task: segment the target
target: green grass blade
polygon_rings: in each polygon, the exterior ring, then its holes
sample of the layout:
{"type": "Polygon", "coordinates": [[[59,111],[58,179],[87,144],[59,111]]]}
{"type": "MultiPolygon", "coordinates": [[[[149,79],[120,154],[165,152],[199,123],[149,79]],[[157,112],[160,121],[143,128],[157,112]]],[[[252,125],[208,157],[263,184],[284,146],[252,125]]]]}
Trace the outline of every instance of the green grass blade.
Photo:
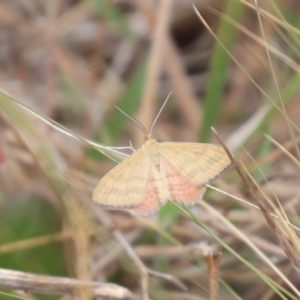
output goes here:
{"type": "MultiPolygon", "coordinates": [[[[201,142],[206,142],[209,140],[211,133],[211,128],[215,123],[221,110],[222,98],[228,76],[228,70],[230,62],[230,58],[224,50],[222,46],[216,43],[212,57],[206,95],[204,101],[204,114],[201,134],[200,138],[201,142]]],[[[230,51],[232,48],[238,32],[236,28],[224,20],[221,20],[220,26],[217,35],[225,47],[230,51]]],[[[231,0],[228,3],[224,13],[229,17],[239,22],[242,18],[244,7],[239,1],[231,0]]]]}

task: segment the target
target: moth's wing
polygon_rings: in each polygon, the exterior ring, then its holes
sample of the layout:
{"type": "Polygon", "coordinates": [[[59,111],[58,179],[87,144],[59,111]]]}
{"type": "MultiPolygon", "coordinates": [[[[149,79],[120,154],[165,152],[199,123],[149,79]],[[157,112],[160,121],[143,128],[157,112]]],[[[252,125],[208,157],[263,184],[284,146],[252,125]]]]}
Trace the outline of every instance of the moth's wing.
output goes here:
{"type": "Polygon", "coordinates": [[[149,157],[142,147],[141,148],[115,167],[100,180],[93,193],[92,197],[94,201],[111,209],[126,209],[138,205],[143,201],[147,179],[149,171],[149,157]]]}
{"type": "Polygon", "coordinates": [[[164,179],[165,177],[167,182],[166,186],[169,195],[168,199],[172,201],[179,202],[189,205],[194,203],[196,201],[201,199],[206,189],[204,185],[197,185],[190,183],[188,179],[184,176],[182,174],[179,170],[162,155],[161,154],[160,164],[162,176],[164,179]]]}
{"type": "Polygon", "coordinates": [[[231,165],[231,162],[223,148],[219,146],[210,144],[186,143],[172,143],[166,142],[160,144],[160,151],[162,159],[165,159],[189,184],[197,186],[202,186],[216,179],[231,165]]]}
{"type": "Polygon", "coordinates": [[[139,215],[143,215],[145,216],[155,212],[166,202],[167,198],[162,195],[161,191],[163,187],[162,186],[162,182],[160,176],[160,174],[154,165],[150,161],[150,165],[149,165],[147,181],[145,187],[145,192],[143,198],[140,204],[130,209],[131,213],[139,215]]]}

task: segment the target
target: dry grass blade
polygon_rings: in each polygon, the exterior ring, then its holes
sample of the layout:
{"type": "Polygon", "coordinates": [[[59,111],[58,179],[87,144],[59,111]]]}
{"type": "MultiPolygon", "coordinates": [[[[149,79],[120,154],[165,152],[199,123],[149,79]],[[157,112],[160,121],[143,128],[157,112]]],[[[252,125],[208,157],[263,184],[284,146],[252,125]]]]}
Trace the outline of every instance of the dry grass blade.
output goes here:
{"type": "Polygon", "coordinates": [[[36,247],[48,244],[50,243],[64,241],[72,238],[72,235],[67,233],[68,232],[63,232],[51,236],[47,236],[35,238],[9,243],[2,245],[0,245],[0,254],[13,252],[14,251],[22,250],[23,249],[36,247]]]}
{"type": "Polygon", "coordinates": [[[266,45],[265,47],[271,72],[276,90],[277,95],[280,103],[284,118],[288,127],[288,129],[294,143],[294,146],[298,156],[298,159],[300,159],[300,152],[295,136],[290,119],[287,114],[286,108],[283,99],[281,91],[279,87],[278,81],[276,77],[273,63],[267,45],[266,36],[264,28],[262,24],[262,22],[260,8],[258,5],[257,0],[255,0],[256,9],[259,22],[259,23],[263,37],[263,39],[266,45]]]}
{"type": "MultiPolygon", "coordinates": [[[[184,68],[183,63],[182,63],[178,52],[171,38],[166,34],[164,44],[165,42],[164,57],[166,70],[170,78],[173,92],[174,90],[174,95],[177,95],[179,103],[181,109],[185,115],[186,122],[192,130],[197,132],[200,126],[201,122],[201,114],[199,117],[199,108],[197,104],[197,99],[192,89],[191,85],[187,79],[184,68]]],[[[137,5],[144,14],[149,24],[152,31],[154,31],[158,16],[157,16],[152,3],[148,0],[137,1],[137,5]]]]}
{"type": "MultiPolygon", "coordinates": [[[[159,11],[154,30],[152,35],[153,39],[152,47],[150,52],[149,65],[146,81],[146,85],[139,113],[137,119],[142,121],[145,127],[149,130],[155,111],[154,99],[155,99],[158,91],[158,87],[159,79],[162,70],[163,56],[165,46],[165,42],[167,35],[169,20],[169,16],[171,8],[172,0],[161,0],[158,11],[159,11]]],[[[142,140],[142,135],[140,137],[139,145],[142,140]]]]}
{"type": "MultiPolygon", "coordinates": [[[[262,14],[271,20],[284,27],[286,27],[290,30],[294,32],[299,35],[300,35],[300,30],[297,28],[287,23],[284,23],[283,25],[282,21],[270,13],[265,10],[261,8],[260,9],[260,13],[262,14]]],[[[242,0],[240,0],[242,3],[250,8],[254,11],[257,12],[257,5],[255,4],[251,4],[250,2],[242,0]]]]}
{"type": "MultiPolygon", "coordinates": [[[[296,272],[300,277],[300,272],[297,271],[300,270],[300,255],[291,246],[289,241],[286,236],[281,229],[270,215],[265,206],[263,202],[257,192],[257,189],[261,191],[260,187],[256,183],[254,179],[246,169],[244,165],[242,165],[237,161],[223,142],[216,131],[212,129],[216,137],[227,153],[233,164],[238,173],[242,179],[250,194],[255,201],[262,212],[265,219],[267,223],[275,238],[281,246],[290,260],[294,268],[296,268],[296,272]],[[245,171],[247,175],[244,174],[245,171]]],[[[291,286],[296,293],[300,296],[300,294],[298,290],[292,286],[291,286]]]]}
{"type": "MultiPolygon", "coordinates": [[[[298,253],[292,248],[289,241],[283,231],[271,217],[257,193],[255,187],[262,192],[259,186],[254,179],[246,169],[244,165],[240,166],[238,163],[236,166],[239,174],[245,183],[251,195],[256,201],[257,204],[260,208],[263,214],[265,219],[274,235],[274,236],[281,246],[286,253],[291,262],[296,269],[300,271],[300,257],[298,253]],[[242,171],[242,168],[247,173],[248,177],[245,176],[242,171]]],[[[300,277],[300,273],[297,271],[297,273],[300,277]]]]}

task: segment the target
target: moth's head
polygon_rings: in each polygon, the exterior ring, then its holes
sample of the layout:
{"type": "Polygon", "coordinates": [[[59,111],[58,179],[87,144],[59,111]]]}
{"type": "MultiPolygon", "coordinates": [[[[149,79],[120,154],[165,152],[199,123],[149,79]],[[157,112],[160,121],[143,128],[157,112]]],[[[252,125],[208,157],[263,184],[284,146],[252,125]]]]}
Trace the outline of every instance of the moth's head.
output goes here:
{"type": "Polygon", "coordinates": [[[155,139],[152,134],[148,133],[145,134],[145,140],[144,138],[145,142],[151,140],[155,140],[155,139]]]}

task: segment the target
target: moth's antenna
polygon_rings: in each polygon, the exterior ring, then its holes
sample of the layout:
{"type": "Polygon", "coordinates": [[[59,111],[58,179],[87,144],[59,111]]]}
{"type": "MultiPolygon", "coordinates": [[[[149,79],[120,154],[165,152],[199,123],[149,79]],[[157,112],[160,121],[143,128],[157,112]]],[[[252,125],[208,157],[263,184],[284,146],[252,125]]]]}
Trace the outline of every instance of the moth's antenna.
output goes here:
{"type": "Polygon", "coordinates": [[[116,108],[127,117],[141,129],[145,134],[146,136],[148,133],[148,132],[145,127],[132,117],[130,116],[121,109],[119,107],[115,106],[115,108],[116,108]]]}
{"type": "Polygon", "coordinates": [[[168,95],[161,108],[160,109],[153,122],[150,129],[150,134],[152,134],[152,131],[155,124],[157,120],[165,106],[169,99],[172,93],[172,90],[168,95]]]}

